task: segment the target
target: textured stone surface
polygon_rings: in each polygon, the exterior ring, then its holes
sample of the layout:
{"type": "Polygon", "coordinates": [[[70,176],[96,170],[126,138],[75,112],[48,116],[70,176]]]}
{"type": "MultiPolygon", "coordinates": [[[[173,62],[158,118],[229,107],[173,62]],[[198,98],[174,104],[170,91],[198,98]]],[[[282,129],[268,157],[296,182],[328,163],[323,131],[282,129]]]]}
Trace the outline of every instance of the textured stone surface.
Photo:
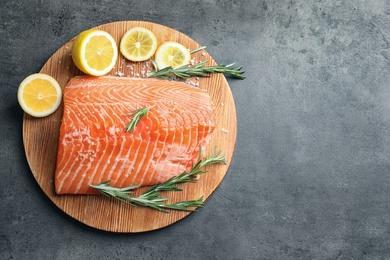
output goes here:
{"type": "Polygon", "coordinates": [[[0,9],[0,86],[0,134],[2,144],[0,148],[0,259],[390,259],[390,3],[386,0],[284,0],[244,1],[216,0],[194,1],[158,1],[92,0],[84,1],[38,0],[3,0],[0,9]],[[101,24],[120,20],[145,20],[163,24],[181,31],[205,46],[217,62],[234,62],[245,67],[247,78],[243,81],[228,79],[235,98],[238,117],[238,135],[235,156],[228,174],[219,188],[200,211],[169,227],[157,231],[139,234],[115,234],[97,231],[73,220],[56,208],[44,195],[32,176],[25,158],[22,141],[22,112],[16,100],[17,87],[24,77],[39,70],[54,51],[82,30],[101,24]]]}

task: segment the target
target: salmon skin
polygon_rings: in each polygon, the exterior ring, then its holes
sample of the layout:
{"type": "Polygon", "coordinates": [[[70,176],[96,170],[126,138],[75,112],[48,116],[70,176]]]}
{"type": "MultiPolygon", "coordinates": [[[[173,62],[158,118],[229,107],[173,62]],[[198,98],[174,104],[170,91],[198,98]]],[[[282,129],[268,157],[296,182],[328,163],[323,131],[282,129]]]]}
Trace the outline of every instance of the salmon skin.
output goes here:
{"type": "Polygon", "coordinates": [[[185,170],[189,171],[198,158],[200,147],[202,151],[208,144],[216,123],[215,108],[207,91],[180,82],[156,79],[150,79],[108,76],[99,77],[85,76],[71,78],[63,92],[64,111],[60,131],[59,144],[55,176],[55,190],[57,194],[92,194],[98,192],[89,185],[111,180],[110,185],[120,188],[135,185],[145,186],[161,183],[172,177],[180,174],[185,170]],[[148,113],[131,132],[126,132],[125,127],[132,118],[124,115],[133,111],[147,106],[151,108],[148,113]]]}

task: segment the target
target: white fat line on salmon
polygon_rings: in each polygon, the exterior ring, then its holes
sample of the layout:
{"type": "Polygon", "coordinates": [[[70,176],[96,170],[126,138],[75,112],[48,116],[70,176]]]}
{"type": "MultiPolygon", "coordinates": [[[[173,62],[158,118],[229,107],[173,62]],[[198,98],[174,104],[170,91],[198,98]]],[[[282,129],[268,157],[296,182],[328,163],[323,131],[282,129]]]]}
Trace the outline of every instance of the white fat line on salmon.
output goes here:
{"type": "MultiPolygon", "coordinates": [[[[148,162],[146,166],[145,172],[149,172],[149,170],[154,164],[154,158],[156,157],[157,149],[158,149],[157,147],[159,143],[160,132],[158,132],[157,135],[156,141],[154,141],[153,151],[152,149],[151,152],[151,157],[148,162]]],[[[155,174],[150,174],[149,179],[145,180],[145,183],[150,183],[151,180],[154,175],[155,174]]]]}
{"type": "MultiPolygon", "coordinates": [[[[145,147],[145,152],[143,154],[141,158],[141,160],[139,164],[138,165],[137,169],[133,172],[134,176],[133,180],[135,180],[136,180],[138,176],[141,172],[141,168],[143,165],[145,161],[146,157],[147,156],[150,143],[151,139],[150,137],[148,138],[146,146],[145,146],[144,141],[141,136],[141,134],[140,134],[142,147],[145,147]]],[[[142,172],[142,178],[139,182],[140,184],[143,183],[145,177],[146,171],[142,172]]],[[[132,182],[135,183],[134,181],[132,182]]],[[[149,159],[150,161],[150,158],[149,159]]]]}
{"type": "MultiPolygon", "coordinates": [[[[101,157],[101,159],[96,165],[93,173],[91,174],[90,183],[94,181],[96,173],[97,173],[100,167],[101,163],[103,163],[104,164],[103,169],[102,168],[100,172],[99,170],[100,177],[98,180],[99,182],[103,181],[104,174],[110,163],[105,160],[104,161],[104,157],[101,157]]],[[[104,141],[105,147],[102,147],[102,150],[106,150],[107,148],[107,144],[110,144],[108,136],[107,138],[106,136],[104,141]]],[[[111,158],[114,152],[114,149],[111,149],[111,152],[108,158],[111,158]]]]}
{"type": "MultiPolygon", "coordinates": [[[[72,129],[74,130],[69,133],[64,135],[63,144],[64,145],[70,145],[74,142],[72,141],[77,141],[77,142],[86,138],[90,138],[90,129],[87,127],[77,128],[79,127],[75,127],[72,129]],[[69,142],[66,141],[66,138],[68,138],[69,142]]],[[[74,165],[79,158],[75,157],[76,158],[69,158],[68,162],[64,165],[67,166],[69,161],[72,165],[68,168],[70,169],[74,165]]],[[[58,176],[59,177],[60,177],[64,174],[66,174],[64,172],[60,172],[58,176]]],[[[77,125],[72,120],[71,125],[77,125]]],[[[80,111],[78,107],[75,107],[76,111],[80,111]]],[[[76,155],[78,155],[79,148],[77,148],[76,155]]],[[[63,180],[60,187],[62,187],[64,180],[63,180]]],[[[72,151],[74,148],[74,146],[72,146],[72,151]]],[[[75,112],[75,115],[77,115],[77,112],[75,112]]],[[[81,120],[77,120],[78,123],[81,120]]],[[[69,175],[70,171],[69,169],[68,173],[69,175]]],[[[65,179],[69,176],[67,176],[63,179],[65,179]]],[[[71,153],[74,154],[76,153],[71,153]]]]}
{"type": "MultiPolygon", "coordinates": [[[[132,158],[131,162],[132,162],[129,167],[129,169],[133,169],[135,168],[135,164],[137,160],[139,153],[140,150],[142,146],[142,139],[139,132],[139,136],[134,136],[133,140],[134,144],[135,144],[139,146],[134,148],[136,148],[135,154],[134,152],[132,158]]],[[[136,177],[134,174],[131,183],[135,184],[135,179],[136,177]]]]}
{"type": "Polygon", "coordinates": [[[111,180],[115,182],[117,181],[119,175],[116,172],[117,165],[121,162],[123,163],[129,159],[121,155],[124,150],[124,148],[126,137],[124,136],[119,137],[121,138],[115,137],[115,144],[114,148],[113,150],[117,149],[119,147],[119,153],[117,150],[117,155],[114,159],[114,163],[110,165],[110,170],[108,173],[108,177],[105,179],[111,180]],[[120,146],[118,146],[116,144],[117,144],[117,140],[121,140],[120,142],[120,146]],[[116,173],[116,178],[113,178],[113,174],[116,173]]]}
{"type": "Polygon", "coordinates": [[[117,174],[119,176],[117,179],[117,185],[118,187],[122,187],[124,186],[124,182],[128,179],[133,169],[129,167],[130,158],[132,153],[133,149],[134,142],[132,142],[130,146],[130,147],[127,148],[127,151],[124,157],[128,159],[126,163],[123,163],[119,170],[117,174]],[[121,179],[121,183],[120,181],[121,179]]]}
{"type": "MultiPolygon", "coordinates": [[[[86,166],[87,166],[87,168],[83,170],[81,181],[79,183],[76,188],[75,193],[77,193],[81,186],[82,181],[83,181],[86,176],[86,172],[91,168],[92,163],[96,157],[96,153],[90,147],[92,142],[91,141],[90,131],[85,131],[89,133],[85,137],[84,135],[84,140],[82,135],[81,137],[81,143],[83,144],[82,148],[84,149],[78,151],[78,157],[76,157],[80,160],[76,160],[74,161],[79,161],[79,165],[75,171],[75,172],[79,172],[80,170],[86,166]]],[[[74,174],[72,180],[71,178],[70,184],[67,189],[73,184],[78,174],[74,174]]]]}

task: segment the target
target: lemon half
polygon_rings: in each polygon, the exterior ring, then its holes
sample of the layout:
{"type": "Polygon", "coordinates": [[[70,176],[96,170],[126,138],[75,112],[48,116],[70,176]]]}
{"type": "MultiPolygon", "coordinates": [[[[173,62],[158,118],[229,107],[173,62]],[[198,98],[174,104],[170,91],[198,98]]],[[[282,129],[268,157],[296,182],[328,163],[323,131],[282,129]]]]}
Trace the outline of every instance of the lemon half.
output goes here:
{"type": "Polygon", "coordinates": [[[118,48],[115,40],[108,32],[94,29],[90,29],[83,32],[78,35],[75,40],[72,46],[72,58],[76,66],[82,71],[87,74],[95,76],[101,76],[106,74],[110,72],[115,65],[118,57],[118,48]]]}
{"type": "Polygon", "coordinates": [[[29,76],[22,81],[19,86],[17,95],[18,101],[23,110],[28,114],[35,117],[44,117],[49,115],[56,111],[60,104],[62,99],[62,92],[61,88],[56,80],[52,77],[46,74],[38,73],[29,76]]]}

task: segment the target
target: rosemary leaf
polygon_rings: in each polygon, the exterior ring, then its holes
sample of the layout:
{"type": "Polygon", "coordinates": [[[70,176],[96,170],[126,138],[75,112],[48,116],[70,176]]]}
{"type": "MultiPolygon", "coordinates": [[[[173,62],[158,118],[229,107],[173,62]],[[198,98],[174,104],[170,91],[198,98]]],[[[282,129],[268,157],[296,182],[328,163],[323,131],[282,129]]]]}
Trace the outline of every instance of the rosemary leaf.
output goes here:
{"type": "Polygon", "coordinates": [[[196,200],[193,200],[183,201],[171,204],[166,204],[161,206],[164,208],[176,210],[185,211],[195,211],[191,209],[187,209],[190,207],[198,208],[203,206],[203,197],[200,198],[196,200]]]}
{"type": "Polygon", "coordinates": [[[131,116],[132,118],[130,122],[125,126],[125,131],[128,132],[132,132],[141,120],[141,119],[147,115],[151,107],[144,107],[130,112],[130,113],[122,115],[125,116],[131,116]]]}
{"type": "Polygon", "coordinates": [[[190,50],[190,54],[193,54],[202,50],[206,49],[206,46],[202,46],[200,47],[195,49],[191,51],[190,50]]]}

